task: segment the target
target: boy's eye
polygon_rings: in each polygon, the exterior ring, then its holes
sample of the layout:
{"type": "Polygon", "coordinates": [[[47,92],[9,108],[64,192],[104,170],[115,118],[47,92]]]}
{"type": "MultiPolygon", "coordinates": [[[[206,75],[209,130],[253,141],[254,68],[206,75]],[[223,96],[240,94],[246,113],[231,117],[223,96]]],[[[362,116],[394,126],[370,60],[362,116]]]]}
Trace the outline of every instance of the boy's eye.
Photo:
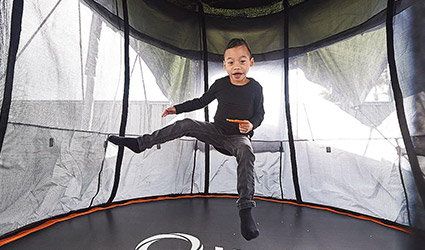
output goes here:
{"type": "Polygon", "coordinates": [[[234,63],[232,61],[228,61],[227,64],[232,65],[234,63]]]}
{"type": "Polygon", "coordinates": [[[247,61],[245,60],[241,60],[241,63],[245,63],[247,61]]]}

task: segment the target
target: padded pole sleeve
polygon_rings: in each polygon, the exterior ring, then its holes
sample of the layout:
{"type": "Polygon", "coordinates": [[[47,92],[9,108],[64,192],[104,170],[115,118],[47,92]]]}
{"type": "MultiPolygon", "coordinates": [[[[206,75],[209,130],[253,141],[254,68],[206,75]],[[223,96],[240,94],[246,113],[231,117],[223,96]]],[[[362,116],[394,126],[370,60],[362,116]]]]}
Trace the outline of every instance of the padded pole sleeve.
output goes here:
{"type": "MultiPolygon", "coordinates": [[[[207,92],[209,87],[208,82],[208,57],[207,40],[206,23],[204,13],[203,6],[201,1],[198,2],[199,10],[198,8],[199,14],[199,18],[201,27],[202,49],[203,66],[204,72],[204,92],[207,92]]],[[[210,164],[210,147],[208,143],[205,143],[205,178],[204,193],[207,194],[209,193],[209,186],[210,164]]],[[[208,106],[204,108],[205,121],[208,122],[209,120],[209,113],[208,106]]]]}
{"type": "Polygon", "coordinates": [[[413,176],[417,189],[422,201],[424,208],[425,206],[425,181],[423,177],[423,174],[420,168],[417,156],[415,152],[408,127],[404,109],[403,97],[398,78],[396,65],[394,45],[394,41],[393,18],[395,11],[395,0],[388,0],[386,25],[387,45],[388,60],[390,72],[392,89],[393,90],[397,114],[398,119],[401,132],[406,149],[413,176]]]}
{"type": "MultiPolygon", "coordinates": [[[[119,135],[121,136],[125,136],[126,128],[128,113],[128,105],[130,82],[130,75],[129,52],[129,21],[127,4],[127,0],[123,0],[122,3],[123,10],[124,28],[124,56],[125,68],[124,77],[125,75],[124,82],[124,88],[123,101],[121,121],[119,135]]],[[[110,197],[107,202],[108,204],[112,203],[115,198],[119,184],[120,179],[120,175],[122,163],[124,152],[124,146],[119,146],[116,164],[114,181],[113,186],[110,197]]]]}
{"type": "Polygon", "coordinates": [[[298,176],[297,164],[295,146],[291,118],[289,98],[289,17],[290,9],[287,0],[284,0],[284,37],[284,64],[285,98],[285,109],[288,135],[292,173],[293,182],[295,193],[297,203],[302,203],[302,200],[300,188],[298,176]]]}
{"type": "Polygon", "coordinates": [[[17,53],[19,46],[22,25],[22,21],[24,2],[23,0],[14,0],[12,8],[11,25],[10,43],[7,63],[5,83],[4,85],[3,100],[0,115],[0,153],[2,148],[7,127],[9,117],[9,113],[11,104],[14,74],[15,65],[16,61],[17,53]]]}

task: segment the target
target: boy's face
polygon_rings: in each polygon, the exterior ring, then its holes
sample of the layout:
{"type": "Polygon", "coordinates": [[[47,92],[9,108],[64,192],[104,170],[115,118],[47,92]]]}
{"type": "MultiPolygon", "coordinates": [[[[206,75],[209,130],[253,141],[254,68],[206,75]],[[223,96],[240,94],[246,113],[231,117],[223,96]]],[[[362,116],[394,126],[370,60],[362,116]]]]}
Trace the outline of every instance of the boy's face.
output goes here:
{"type": "Polygon", "coordinates": [[[231,83],[235,85],[243,85],[249,82],[249,81],[246,77],[250,67],[254,65],[254,60],[251,56],[246,46],[240,46],[228,49],[225,51],[224,56],[223,67],[227,72],[230,78],[231,83]]]}

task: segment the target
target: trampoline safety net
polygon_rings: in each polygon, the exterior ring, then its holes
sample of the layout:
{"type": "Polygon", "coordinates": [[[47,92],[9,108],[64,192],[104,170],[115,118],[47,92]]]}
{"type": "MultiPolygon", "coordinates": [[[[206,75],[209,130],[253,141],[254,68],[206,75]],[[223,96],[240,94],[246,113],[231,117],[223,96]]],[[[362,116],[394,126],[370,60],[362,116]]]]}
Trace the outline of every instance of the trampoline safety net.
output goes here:
{"type": "MultiPolygon", "coordinates": [[[[164,108],[201,96],[204,92],[204,48],[208,53],[208,85],[226,74],[221,63],[225,43],[232,37],[244,37],[251,47],[255,63],[249,74],[263,86],[265,118],[252,139],[256,156],[255,167],[256,196],[296,200],[292,171],[285,103],[289,103],[300,190],[303,202],[334,207],[425,230],[425,211],[421,187],[415,178],[400,128],[387,53],[386,1],[346,0],[290,1],[288,7],[281,1],[269,1],[265,4],[236,9],[220,5],[224,1],[203,1],[204,18],[200,18],[199,1],[145,0],[128,0],[128,10],[130,30],[129,51],[130,82],[126,134],[132,136],[148,133],[183,118],[205,120],[203,110],[161,118],[164,108]],[[285,13],[288,13],[288,82],[285,83],[285,13]],[[206,49],[202,45],[202,20],[205,20],[206,49]],[[285,84],[289,86],[289,99],[285,100],[285,84]]],[[[119,134],[123,108],[125,70],[124,49],[125,41],[122,2],[109,0],[64,1],[60,0],[24,0],[21,10],[13,8],[16,1],[3,0],[0,7],[0,91],[5,94],[12,85],[9,101],[1,100],[4,138],[0,154],[0,237],[26,226],[58,215],[103,204],[110,198],[114,183],[119,182],[114,201],[172,194],[203,194],[207,177],[210,193],[236,194],[236,160],[210,147],[209,176],[205,176],[205,148],[203,142],[184,137],[135,154],[125,148],[118,181],[114,179],[117,169],[118,147],[107,143],[108,135],[119,134]],[[22,12],[22,24],[17,40],[13,38],[14,13],[22,12]],[[19,44],[17,52],[11,54],[11,41],[19,44]],[[9,109],[8,116],[4,117],[3,109],[9,109]]],[[[424,1],[398,0],[393,20],[395,58],[406,118],[423,183],[425,170],[425,52],[423,46],[425,39],[424,1]]],[[[209,121],[213,120],[217,103],[209,104],[209,121]]]]}

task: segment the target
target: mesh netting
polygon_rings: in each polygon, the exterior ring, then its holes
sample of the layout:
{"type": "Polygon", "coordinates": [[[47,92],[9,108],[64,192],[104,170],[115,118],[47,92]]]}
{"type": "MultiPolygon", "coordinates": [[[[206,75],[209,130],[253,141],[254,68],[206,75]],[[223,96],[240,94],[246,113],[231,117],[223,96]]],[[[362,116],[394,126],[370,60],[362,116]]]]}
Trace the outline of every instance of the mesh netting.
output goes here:
{"type": "MultiPolygon", "coordinates": [[[[121,22],[118,17],[122,11],[120,1],[93,1],[29,0],[24,2],[23,23],[15,70],[9,120],[0,159],[0,236],[29,224],[72,211],[106,203],[111,195],[118,155],[118,147],[106,143],[108,135],[117,134],[120,128],[124,93],[124,41],[121,22]]],[[[406,154],[397,119],[387,60],[385,27],[381,24],[332,43],[322,43],[314,49],[304,47],[341,34],[383,14],[385,1],[338,1],[321,1],[291,2],[294,6],[290,21],[290,51],[301,48],[289,61],[289,88],[291,119],[294,136],[301,193],[304,201],[345,209],[399,223],[424,228],[424,211],[406,154]]],[[[185,117],[201,120],[205,119],[203,110],[161,118],[164,108],[200,96],[204,91],[199,14],[180,7],[175,9],[165,1],[129,1],[131,31],[130,48],[130,79],[129,108],[126,134],[133,136],[148,133],[185,117]]],[[[232,18],[210,14],[206,16],[207,29],[209,85],[226,74],[220,61],[225,42],[234,36],[246,38],[252,47],[256,61],[249,74],[263,86],[265,119],[252,138],[256,156],[255,167],[256,195],[292,200],[296,198],[292,173],[285,108],[284,61],[280,55],[269,61],[266,54],[283,50],[283,14],[278,11],[273,14],[245,19],[235,14],[232,18]]],[[[170,194],[200,193],[204,191],[205,178],[210,179],[210,193],[236,193],[236,160],[211,148],[210,176],[205,177],[205,145],[192,138],[180,138],[137,154],[125,149],[115,201],[170,194]]],[[[425,166],[424,139],[425,98],[423,34],[425,3],[417,2],[395,17],[397,63],[409,126],[421,167],[425,166]]],[[[11,1],[1,1],[0,75],[3,91],[10,31],[11,1]]],[[[217,103],[209,105],[209,121],[213,120],[217,103]]]]}

